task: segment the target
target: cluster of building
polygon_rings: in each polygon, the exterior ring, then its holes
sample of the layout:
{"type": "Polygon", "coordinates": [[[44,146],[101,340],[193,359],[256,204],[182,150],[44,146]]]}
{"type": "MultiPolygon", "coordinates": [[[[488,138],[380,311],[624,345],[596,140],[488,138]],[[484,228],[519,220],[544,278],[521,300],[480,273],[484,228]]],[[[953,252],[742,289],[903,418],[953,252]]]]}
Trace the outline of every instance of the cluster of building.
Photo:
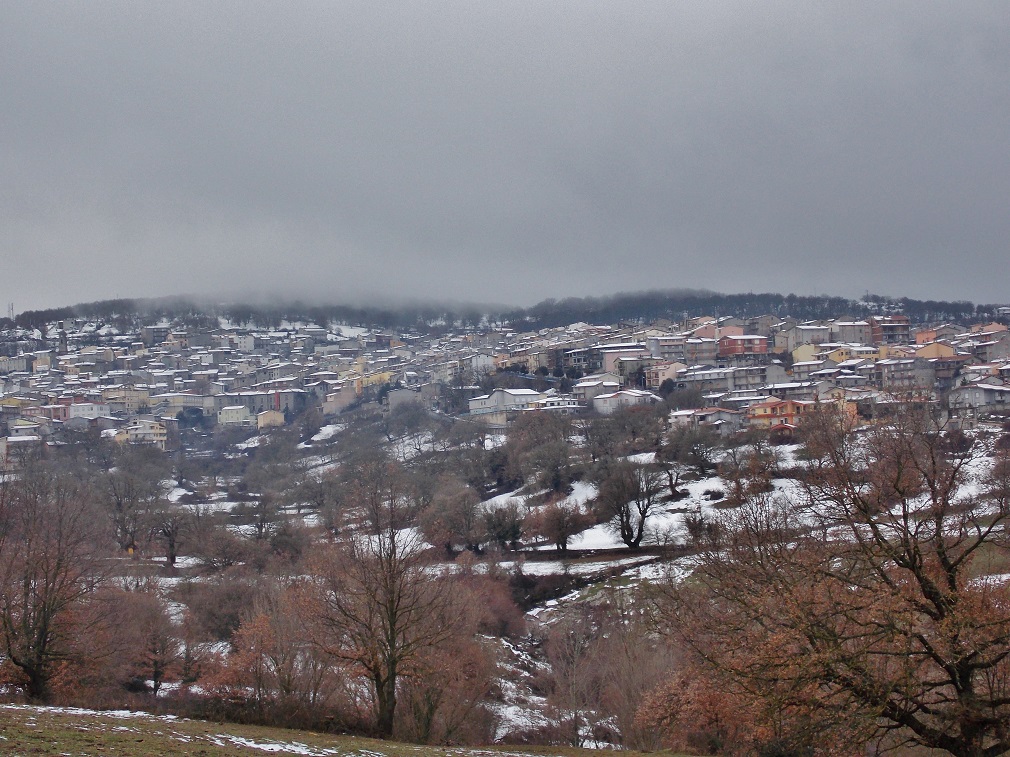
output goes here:
{"type": "Polygon", "coordinates": [[[432,411],[467,414],[490,425],[505,426],[521,412],[608,413],[631,406],[655,404],[675,390],[698,390],[707,407],[674,412],[676,423],[714,426],[729,433],[747,425],[790,428],[817,403],[830,401],[855,406],[896,391],[948,396],[952,411],[966,418],[1010,408],[1010,331],[1002,324],[914,327],[904,315],[808,322],[765,316],[756,318],[710,317],[641,325],[598,326],[583,324],[525,333],[492,328],[445,336],[387,333],[354,328],[294,324],[272,330],[223,327],[197,330],[161,322],[127,334],[107,325],[82,321],[53,324],[53,338],[40,334],[7,335],[7,356],[0,356],[0,459],[10,464],[17,450],[59,441],[63,431],[95,429],[110,438],[171,449],[187,427],[261,429],[288,423],[312,406],[328,416],[357,403],[379,400],[389,407],[416,400],[432,411]],[[495,375],[508,372],[522,388],[489,389],[495,375]]]}
{"type": "Polygon", "coordinates": [[[400,374],[403,342],[353,328],[349,336],[310,325],[268,331],[228,328],[192,331],[161,324],[142,328],[134,333],[123,333],[113,327],[85,322],[54,324],[57,336],[47,340],[38,333],[9,335],[9,343],[47,347],[0,357],[0,461],[13,465],[23,452],[44,444],[58,444],[68,431],[96,430],[104,436],[126,443],[149,443],[165,451],[178,444],[181,430],[189,427],[262,429],[287,423],[311,406],[333,414],[366,395],[369,390],[400,374]]]}
{"type": "Polygon", "coordinates": [[[747,319],[706,317],[625,329],[595,329],[593,334],[580,333],[578,327],[525,336],[514,343],[508,359],[530,371],[546,369],[556,376],[574,369],[590,372],[566,395],[554,391],[502,390],[471,400],[471,413],[501,424],[514,412],[539,409],[569,412],[588,408],[605,414],[623,406],[659,402],[658,391],[695,390],[704,398],[706,407],[673,412],[676,423],[713,426],[728,434],[752,426],[788,431],[819,404],[835,402],[851,413],[868,412],[899,395],[935,398],[948,396],[950,407],[961,423],[1010,407],[1010,331],[1001,323],[966,325],[949,324],[917,328],[903,315],[886,315],[859,320],[843,319],[808,322],[765,316],[747,319]]]}

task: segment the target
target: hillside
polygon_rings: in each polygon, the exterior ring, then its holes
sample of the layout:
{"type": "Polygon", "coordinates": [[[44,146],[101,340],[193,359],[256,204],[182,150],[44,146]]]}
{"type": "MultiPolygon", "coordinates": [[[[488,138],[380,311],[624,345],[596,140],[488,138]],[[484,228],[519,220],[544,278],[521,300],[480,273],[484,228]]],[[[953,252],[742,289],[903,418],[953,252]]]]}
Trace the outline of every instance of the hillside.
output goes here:
{"type": "Polygon", "coordinates": [[[102,712],[70,708],[3,705],[0,709],[0,740],[5,755],[103,755],[111,757],[138,757],[156,754],[165,757],[200,755],[208,757],[250,755],[261,753],[300,755],[359,755],[363,757],[426,757],[430,755],[451,755],[459,757],[497,755],[517,757],[548,754],[574,757],[590,752],[573,748],[534,749],[454,748],[431,747],[291,730],[215,723],[125,711],[102,712]]]}

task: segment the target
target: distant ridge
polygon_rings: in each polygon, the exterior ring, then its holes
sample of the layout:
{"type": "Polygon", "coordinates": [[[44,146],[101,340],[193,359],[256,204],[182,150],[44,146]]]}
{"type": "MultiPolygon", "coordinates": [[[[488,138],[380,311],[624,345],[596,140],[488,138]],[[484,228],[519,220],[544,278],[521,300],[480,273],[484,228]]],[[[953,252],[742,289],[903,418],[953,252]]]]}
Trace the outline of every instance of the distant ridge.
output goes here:
{"type": "Polygon", "coordinates": [[[857,318],[901,312],[917,323],[962,322],[997,318],[997,304],[977,305],[968,301],[941,301],[867,295],[858,301],[829,295],[799,296],[794,294],[758,293],[725,294],[706,290],[678,289],[619,293],[610,296],[549,299],[527,308],[475,304],[424,302],[376,305],[320,304],[296,300],[271,302],[253,301],[212,302],[204,298],[181,296],[134,299],[111,299],[52,309],[23,311],[12,322],[8,318],[0,319],[0,326],[37,329],[57,321],[78,318],[115,323],[124,329],[163,319],[196,327],[217,327],[219,318],[226,318],[230,323],[258,328],[276,328],[284,321],[314,322],[319,325],[342,324],[428,333],[489,326],[524,330],[556,327],[578,322],[603,323],[633,322],[648,323],[662,319],[678,322],[687,317],[716,314],[749,317],[767,314],[809,320],[849,317],[857,318]]]}

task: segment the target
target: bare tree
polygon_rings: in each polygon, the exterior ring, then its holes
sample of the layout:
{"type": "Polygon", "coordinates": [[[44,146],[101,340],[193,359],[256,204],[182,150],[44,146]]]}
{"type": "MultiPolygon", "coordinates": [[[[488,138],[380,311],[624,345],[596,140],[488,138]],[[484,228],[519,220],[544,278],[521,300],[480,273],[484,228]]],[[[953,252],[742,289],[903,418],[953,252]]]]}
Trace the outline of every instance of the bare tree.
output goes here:
{"type": "Polygon", "coordinates": [[[400,464],[387,459],[377,450],[370,454],[364,454],[345,466],[343,478],[337,496],[344,502],[348,515],[355,515],[363,519],[370,531],[377,533],[389,528],[404,528],[413,521],[419,509],[410,477],[400,464]]]}
{"type": "Polygon", "coordinates": [[[718,441],[714,433],[707,429],[694,429],[686,427],[679,427],[670,431],[656,454],[656,461],[667,477],[671,497],[678,497],[680,485],[688,474],[695,471],[703,475],[713,466],[712,459],[713,453],[718,441]]]}
{"type": "Polygon", "coordinates": [[[593,706],[599,701],[599,678],[595,675],[592,657],[596,632],[595,625],[586,617],[567,617],[551,628],[545,646],[553,675],[552,685],[548,699],[554,716],[561,741],[574,747],[583,747],[589,735],[588,731],[592,721],[598,718],[593,706]]]}
{"type": "Polygon", "coordinates": [[[444,544],[447,553],[451,556],[457,544],[468,550],[478,551],[487,534],[481,520],[480,497],[474,490],[457,479],[447,476],[438,481],[430,505],[421,513],[420,520],[421,529],[433,544],[444,544]]]}
{"type": "Polygon", "coordinates": [[[751,435],[750,443],[729,446],[718,467],[719,474],[725,483],[728,491],[727,500],[731,505],[741,505],[752,496],[770,491],[772,487],[771,482],[778,460],[775,450],[769,446],[766,436],[759,431],[751,435]]]}
{"type": "Polygon", "coordinates": [[[160,503],[147,512],[151,538],[161,543],[165,551],[166,563],[170,571],[174,569],[178,556],[178,552],[183,540],[190,530],[192,518],[187,510],[180,506],[166,503],[160,503]]]}
{"type": "Polygon", "coordinates": [[[417,675],[422,658],[451,639],[460,623],[461,614],[445,576],[430,570],[415,532],[399,530],[393,525],[387,525],[376,533],[348,539],[333,548],[316,564],[319,643],[332,656],[349,664],[368,679],[374,701],[377,733],[385,738],[392,735],[401,678],[417,675]]]}
{"type": "Polygon", "coordinates": [[[337,679],[328,660],[319,648],[312,644],[306,632],[307,614],[311,609],[311,603],[303,602],[301,587],[296,584],[269,584],[264,587],[233,637],[234,654],[229,656],[223,675],[218,675],[216,685],[226,696],[244,701],[253,706],[261,719],[290,725],[315,723],[323,717],[326,707],[337,689],[337,679]]]}
{"type": "Polygon", "coordinates": [[[602,516],[608,519],[615,531],[629,548],[638,550],[643,539],[647,520],[659,507],[659,496],[665,487],[662,472],[653,465],[622,461],[614,465],[602,482],[597,500],[597,506],[602,516]]]}
{"type": "Polygon", "coordinates": [[[525,531],[525,514],[520,500],[512,498],[503,505],[486,510],[483,515],[484,526],[487,533],[488,540],[497,545],[500,550],[517,549],[525,531]]]}
{"type": "Polygon", "coordinates": [[[100,482],[105,495],[104,501],[120,547],[125,551],[135,551],[149,512],[158,506],[163,494],[162,479],[170,472],[169,461],[157,448],[144,445],[129,445],[122,450],[115,459],[115,466],[101,475],[100,482]]]}

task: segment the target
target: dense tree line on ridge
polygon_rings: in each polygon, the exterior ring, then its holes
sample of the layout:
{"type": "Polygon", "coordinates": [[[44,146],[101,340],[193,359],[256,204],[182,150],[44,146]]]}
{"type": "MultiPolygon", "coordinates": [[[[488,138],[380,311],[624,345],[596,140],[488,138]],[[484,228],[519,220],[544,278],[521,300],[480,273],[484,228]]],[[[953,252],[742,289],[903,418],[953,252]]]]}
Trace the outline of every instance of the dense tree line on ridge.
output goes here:
{"type": "Polygon", "coordinates": [[[607,297],[548,299],[528,308],[430,303],[376,307],[339,304],[312,304],[299,301],[268,303],[245,302],[213,303],[198,298],[180,297],[105,300],[65,307],[21,312],[14,320],[0,319],[0,327],[41,328],[56,321],[80,318],[111,323],[126,331],[162,319],[183,323],[193,327],[216,327],[219,315],[235,324],[261,328],[276,328],[284,321],[314,322],[322,326],[343,324],[435,334],[453,330],[506,325],[521,330],[555,327],[580,322],[601,324],[627,322],[647,323],[663,318],[677,323],[685,317],[716,314],[749,317],[767,314],[808,320],[904,313],[915,323],[966,322],[995,318],[997,305],[955,301],[924,300],[867,295],[859,301],[835,296],[804,296],[769,293],[722,294],[708,291],[687,289],[622,293],[607,297]]]}

